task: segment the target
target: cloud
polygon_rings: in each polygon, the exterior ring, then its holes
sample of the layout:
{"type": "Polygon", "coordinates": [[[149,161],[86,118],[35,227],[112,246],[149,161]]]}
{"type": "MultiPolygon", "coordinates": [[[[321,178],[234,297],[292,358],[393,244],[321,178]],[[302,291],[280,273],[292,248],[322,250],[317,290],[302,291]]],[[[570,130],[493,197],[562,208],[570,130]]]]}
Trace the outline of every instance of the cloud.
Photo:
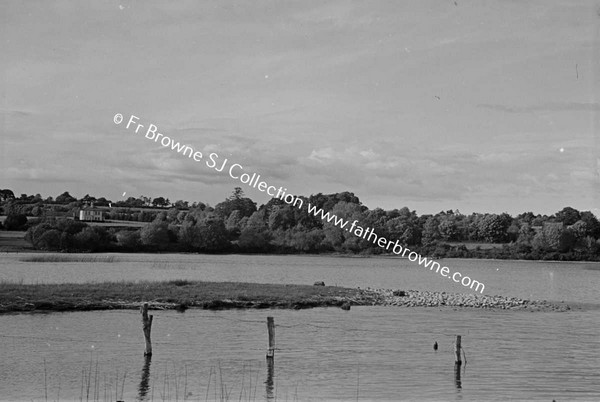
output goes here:
{"type": "Polygon", "coordinates": [[[14,117],[26,117],[32,115],[33,113],[28,111],[20,110],[12,110],[0,109],[0,115],[4,115],[14,117]]]}
{"type": "Polygon", "coordinates": [[[510,113],[525,113],[551,111],[561,112],[578,111],[600,111],[600,103],[594,102],[550,102],[544,104],[525,106],[516,106],[493,104],[479,104],[478,107],[485,108],[510,113]]]}

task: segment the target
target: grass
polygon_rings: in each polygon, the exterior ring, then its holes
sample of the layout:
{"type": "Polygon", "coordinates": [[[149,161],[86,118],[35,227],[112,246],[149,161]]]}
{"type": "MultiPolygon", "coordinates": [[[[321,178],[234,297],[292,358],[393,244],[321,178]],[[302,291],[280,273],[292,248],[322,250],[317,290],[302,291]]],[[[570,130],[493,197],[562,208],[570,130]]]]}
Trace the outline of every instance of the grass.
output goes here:
{"type": "Polygon", "coordinates": [[[33,249],[30,243],[24,239],[26,232],[22,231],[10,231],[0,230],[0,251],[4,252],[21,251],[28,251],[33,249]]]}
{"type": "Polygon", "coordinates": [[[0,313],[28,311],[82,311],[112,309],[138,309],[142,302],[149,302],[151,308],[172,309],[184,310],[189,307],[209,309],[245,308],[288,308],[297,309],[330,306],[340,306],[350,303],[356,305],[369,305],[376,304],[380,296],[376,293],[347,288],[324,286],[263,284],[231,282],[208,282],[181,280],[175,280],[164,282],[112,282],[73,284],[40,284],[0,283],[0,313]]]}
{"type": "MultiPolygon", "coordinates": [[[[203,373],[209,378],[188,376],[188,365],[177,365],[173,362],[165,362],[164,368],[152,365],[151,357],[145,357],[141,373],[141,379],[137,385],[137,400],[154,401],[253,401],[259,399],[261,383],[260,377],[263,369],[260,363],[256,366],[243,364],[241,375],[228,373],[220,365],[211,367],[203,373]]],[[[118,369],[107,372],[99,363],[98,356],[90,355],[90,362],[82,366],[78,387],[75,389],[75,381],[71,381],[71,388],[61,389],[61,377],[56,378],[56,373],[48,372],[45,357],[43,361],[43,383],[44,389],[43,400],[60,400],[61,391],[75,400],[84,401],[106,401],[125,400],[126,391],[131,397],[132,376],[127,371],[120,373],[118,369]]],[[[268,371],[266,390],[269,399],[278,400],[273,371],[268,371]]],[[[298,400],[296,388],[293,400],[298,400]]]]}
{"type": "Polygon", "coordinates": [[[25,262],[51,263],[66,262],[91,263],[101,262],[112,263],[118,260],[112,255],[72,255],[50,254],[42,254],[38,255],[27,256],[20,258],[20,261],[25,262]]]}

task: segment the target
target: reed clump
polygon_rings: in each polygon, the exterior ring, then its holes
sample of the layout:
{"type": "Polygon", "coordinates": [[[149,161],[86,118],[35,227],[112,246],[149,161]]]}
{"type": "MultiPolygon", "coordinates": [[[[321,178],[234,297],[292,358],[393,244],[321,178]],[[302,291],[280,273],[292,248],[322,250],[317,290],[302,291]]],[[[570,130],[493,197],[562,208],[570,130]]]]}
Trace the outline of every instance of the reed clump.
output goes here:
{"type": "Polygon", "coordinates": [[[55,254],[40,254],[38,255],[33,255],[20,258],[19,260],[23,262],[48,263],[62,263],[66,262],[83,263],[112,263],[117,262],[117,258],[113,255],[75,255],[71,254],[67,255],[55,254]]]}

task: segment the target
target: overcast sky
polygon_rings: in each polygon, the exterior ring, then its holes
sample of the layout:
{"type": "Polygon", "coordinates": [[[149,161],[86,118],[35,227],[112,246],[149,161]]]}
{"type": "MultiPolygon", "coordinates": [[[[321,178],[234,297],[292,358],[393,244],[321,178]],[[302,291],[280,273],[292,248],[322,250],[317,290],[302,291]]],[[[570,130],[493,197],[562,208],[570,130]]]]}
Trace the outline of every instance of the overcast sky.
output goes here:
{"type": "Polygon", "coordinates": [[[113,122],[114,113],[139,116],[141,124],[155,123],[160,132],[206,153],[215,152],[267,181],[299,195],[352,191],[370,208],[412,208],[420,214],[458,208],[461,212],[553,213],[568,205],[584,211],[600,207],[600,49],[600,3],[596,1],[344,1],[192,1],[188,2],[108,1],[14,1],[0,3],[1,42],[0,47],[0,187],[23,193],[55,197],[66,190],[79,198],[87,193],[116,200],[138,195],[219,203],[238,185],[259,204],[269,200],[266,195],[129,131],[113,122]]]}

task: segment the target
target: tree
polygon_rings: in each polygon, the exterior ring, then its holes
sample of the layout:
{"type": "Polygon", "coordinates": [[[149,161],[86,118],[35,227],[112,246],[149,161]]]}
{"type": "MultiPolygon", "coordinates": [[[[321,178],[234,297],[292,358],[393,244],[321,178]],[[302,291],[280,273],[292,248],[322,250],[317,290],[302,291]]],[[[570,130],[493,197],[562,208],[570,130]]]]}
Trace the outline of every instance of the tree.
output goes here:
{"type": "Polygon", "coordinates": [[[198,209],[202,211],[204,211],[206,208],[207,210],[207,204],[206,204],[202,202],[194,202],[191,204],[191,208],[194,209],[198,209]]]}
{"type": "Polygon", "coordinates": [[[180,211],[176,208],[173,207],[168,210],[166,214],[166,220],[170,223],[180,223],[178,220],[179,213],[180,211]]]}
{"type": "Polygon", "coordinates": [[[60,249],[61,237],[61,232],[55,229],[49,229],[51,230],[44,231],[41,235],[37,241],[35,246],[40,249],[52,251],[60,249]]]}
{"type": "Polygon", "coordinates": [[[97,199],[95,197],[91,196],[88,194],[87,194],[80,200],[86,203],[91,203],[96,201],[97,199]]]}
{"type": "Polygon", "coordinates": [[[55,227],[62,232],[65,232],[73,235],[80,232],[89,226],[89,225],[83,222],[69,219],[59,219],[54,222],[54,227],[55,227]]]}
{"type": "Polygon", "coordinates": [[[253,213],[257,211],[256,204],[249,198],[244,197],[243,191],[237,186],[232,195],[224,201],[220,203],[215,206],[215,212],[224,219],[230,216],[231,213],[235,210],[239,210],[242,217],[250,217],[253,213]]]}
{"type": "Polygon", "coordinates": [[[68,191],[67,191],[56,197],[56,202],[62,204],[68,204],[72,202],[76,202],[77,200],[76,198],[70,195],[68,191]]]}
{"type": "Polygon", "coordinates": [[[228,232],[231,239],[236,239],[239,237],[242,226],[241,224],[242,216],[239,210],[234,210],[229,216],[225,222],[225,227],[228,232]]]}
{"type": "Polygon", "coordinates": [[[438,223],[437,218],[432,216],[432,217],[428,218],[423,227],[422,238],[422,243],[425,247],[433,244],[442,238],[438,229],[438,223]]]}
{"type": "Polygon", "coordinates": [[[197,222],[197,226],[199,230],[199,234],[201,239],[200,247],[203,251],[210,252],[226,251],[230,246],[227,231],[223,222],[219,217],[211,214],[197,222]]]}
{"type": "Polygon", "coordinates": [[[446,214],[438,216],[439,222],[438,229],[441,239],[445,241],[456,241],[459,235],[459,232],[457,224],[457,220],[454,214],[446,214]]]}
{"type": "Polygon", "coordinates": [[[581,212],[581,219],[586,225],[587,231],[587,235],[597,239],[600,238],[600,222],[592,212],[588,211],[583,211],[585,212],[581,212]]]}
{"type": "MultiPolygon", "coordinates": [[[[362,237],[368,228],[365,222],[366,218],[363,214],[360,206],[356,204],[344,201],[340,201],[332,207],[329,212],[330,216],[334,215],[338,218],[342,218],[350,224],[355,221],[358,221],[352,232],[348,231],[349,227],[343,228],[335,224],[334,219],[330,222],[326,221],[323,222],[323,232],[325,235],[325,243],[329,245],[335,250],[356,252],[360,251],[362,237]]],[[[370,247],[373,243],[368,243],[365,239],[364,247],[370,247]]]]}
{"type": "Polygon", "coordinates": [[[154,221],[149,224],[145,226],[141,229],[140,236],[140,240],[143,245],[155,247],[161,249],[165,249],[169,242],[168,224],[164,221],[154,221]]]}
{"type": "Polygon", "coordinates": [[[508,237],[507,234],[507,230],[512,222],[512,217],[505,213],[500,215],[492,214],[487,214],[480,222],[480,234],[486,242],[494,243],[498,243],[506,241],[508,237]]]}
{"type": "Polygon", "coordinates": [[[95,205],[98,206],[110,206],[108,205],[112,202],[104,197],[100,197],[95,201],[95,205]]]}
{"type": "Polygon", "coordinates": [[[575,237],[572,232],[565,228],[562,222],[546,222],[543,227],[542,230],[537,233],[532,242],[534,249],[541,251],[557,251],[562,253],[570,251],[575,246],[575,237]]]}
{"type": "Polygon", "coordinates": [[[118,245],[128,250],[134,251],[138,249],[141,243],[140,234],[140,230],[122,230],[116,233],[116,237],[118,245]]]}
{"type": "Polygon", "coordinates": [[[182,224],[179,229],[178,234],[178,241],[185,249],[190,250],[200,250],[202,243],[202,237],[199,229],[197,225],[195,220],[190,219],[186,219],[182,224]]]}
{"type": "Polygon", "coordinates": [[[0,190],[0,202],[4,202],[10,200],[14,200],[15,198],[15,196],[12,190],[8,189],[2,189],[4,190],[0,190]]]}
{"type": "Polygon", "coordinates": [[[295,226],[294,211],[292,206],[285,204],[287,205],[275,205],[271,208],[268,219],[268,225],[270,230],[273,231],[280,229],[287,230],[294,226],[295,226]]]}
{"type": "Polygon", "coordinates": [[[108,248],[110,241],[110,237],[104,227],[94,226],[88,226],[78,233],[74,235],[74,239],[77,249],[91,251],[93,252],[102,251],[108,248]]]}
{"type": "Polygon", "coordinates": [[[185,249],[197,251],[210,252],[215,252],[224,251],[228,249],[230,245],[227,230],[223,221],[217,216],[210,214],[197,219],[193,216],[187,217],[179,229],[178,235],[178,239],[185,249]]]}
{"type": "Polygon", "coordinates": [[[172,205],[176,208],[179,209],[187,209],[189,208],[188,201],[178,200],[172,205]]]}
{"type": "Polygon", "coordinates": [[[237,200],[245,198],[245,194],[242,189],[241,187],[235,187],[233,192],[231,196],[226,199],[231,200],[237,200]]]}
{"type": "Polygon", "coordinates": [[[244,249],[255,252],[260,251],[265,251],[268,249],[271,238],[271,236],[266,223],[264,220],[264,210],[254,212],[248,219],[246,225],[242,228],[239,239],[239,246],[244,249]]]}
{"type": "Polygon", "coordinates": [[[537,216],[532,213],[534,212],[527,212],[525,213],[524,213],[517,215],[516,220],[522,223],[524,222],[525,223],[531,224],[532,222],[536,217],[537,216]]]}
{"type": "Polygon", "coordinates": [[[516,242],[520,245],[531,246],[533,240],[536,234],[535,230],[531,226],[528,222],[524,222],[519,229],[518,236],[516,242]]]}
{"type": "Polygon", "coordinates": [[[17,231],[24,230],[27,223],[27,216],[23,214],[17,214],[11,213],[7,215],[7,216],[4,222],[4,228],[9,231],[17,231]]]}
{"type": "Polygon", "coordinates": [[[567,226],[571,225],[581,219],[581,215],[579,211],[573,208],[569,207],[565,207],[560,211],[555,214],[557,221],[562,223],[567,226]]]}
{"type": "Polygon", "coordinates": [[[152,205],[156,207],[165,207],[169,205],[169,201],[163,197],[157,197],[152,200],[152,205]]]}
{"type": "Polygon", "coordinates": [[[421,243],[421,230],[419,226],[419,220],[416,214],[416,211],[411,211],[406,207],[404,207],[399,210],[395,209],[386,213],[387,218],[384,231],[387,235],[388,240],[396,241],[397,240],[401,243],[409,245],[416,245],[421,243]]]}
{"type": "Polygon", "coordinates": [[[575,239],[579,241],[584,239],[587,236],[588,232],[587,224],[584,220],[579,220],[572,225],[567,229],[571,231],[571,232],[575,238],[575,239]]]}
{"type": "Polygon", "coordinates": [[[319,229],[313,229],[308,231],[302,230],[304,228],[294,228],[291,232],[291,239],[289,245],[293,248],[298,251],[307,252],[319,252],[323,248],[322,244],[325,238],[323,231],[319,229]]]}

